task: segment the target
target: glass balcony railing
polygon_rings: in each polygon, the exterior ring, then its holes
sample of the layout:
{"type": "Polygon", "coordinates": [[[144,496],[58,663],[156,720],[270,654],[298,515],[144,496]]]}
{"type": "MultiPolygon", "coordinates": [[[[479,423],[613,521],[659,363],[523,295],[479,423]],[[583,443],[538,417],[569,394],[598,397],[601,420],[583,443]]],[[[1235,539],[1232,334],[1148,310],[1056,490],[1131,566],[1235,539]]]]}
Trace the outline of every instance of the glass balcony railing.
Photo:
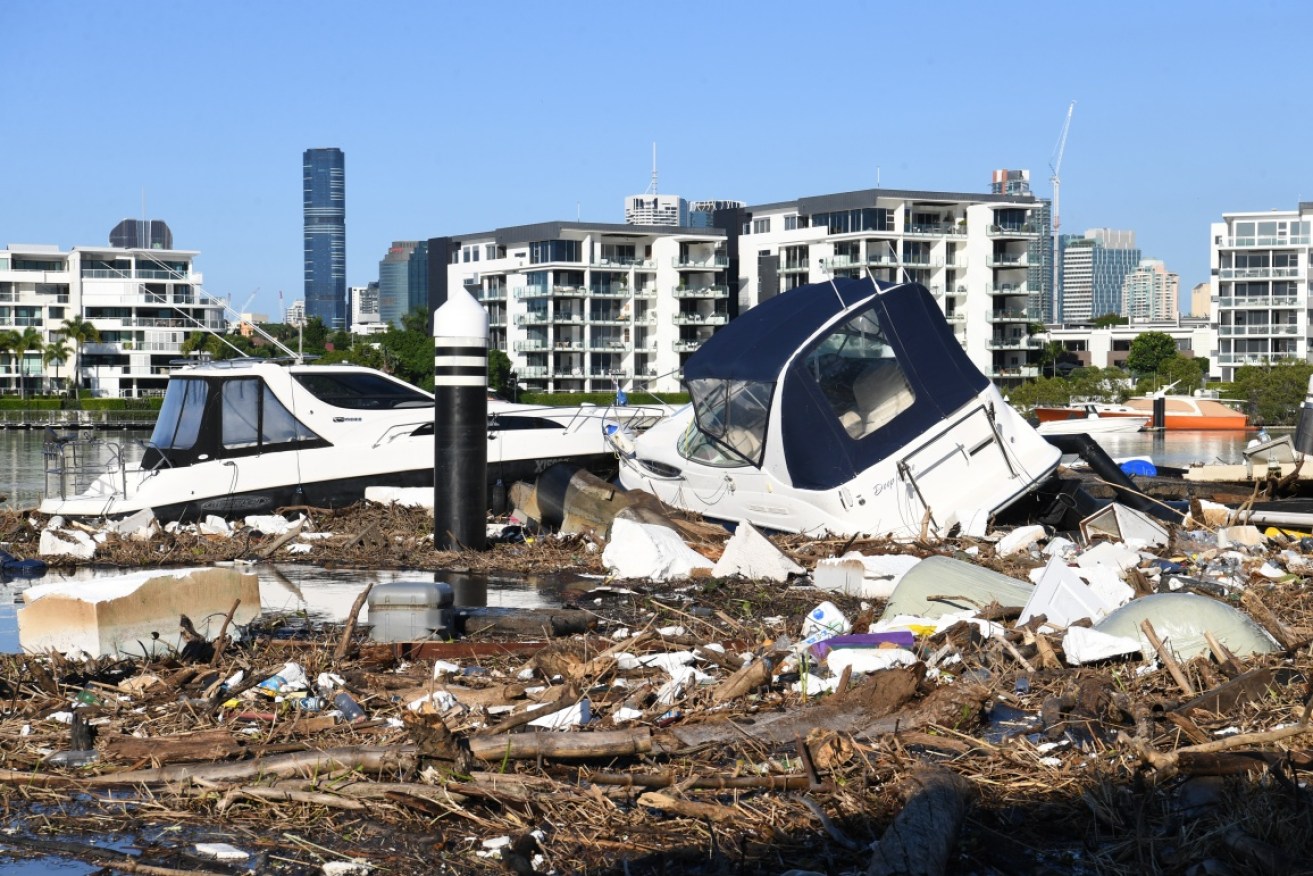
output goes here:
{"type": "Polygon", "coordinates": [[[1027,284],[1023,283],[1014,284],[1010,283],[1004,283],[1002,284],[987,284],[986,287],[987,294],[994,295],[1028,295],[1030,291],[1027,284]]]}
{"type": "Polygon", "coordinates": [[[728,257],[722,254],[708,256],[690,255],[672,258],[672,263],[675,268],[712,269],[722,269],[728,267],[728,257]]]}
{"type": "Polygon", "coordinates": [[[1217,328],[1220,336],[1235,336],[1254,335],[1263,336],[1296,335],[1300,332],[1297,324],[1265,324],[1261,325],[1222,325],[1217,328]]]}
{"type": "Polygon", "coordinates": [[[1042,318],[1040,313],[1035,309],[1022,309],[995,311],[988,316],[988,322],[993,323],[1026,323],[1038,321],[1042,318]]]}
{"type": "Polygon", "coordinates": [[[535,325],[544,325],[548,323],[549,319],[547,313],[531,312],[529,313],[516,315],[515,322],[516,326],[535,325]]]}
{"type": "Polygon", "coordinates": [[[1300,276],[1298,267],[1284,266],[1282,267],[1258,267],[1236,268],[1223,268],[1219,270],[1219,278],[1224,279],[1278,278],[1292,278],[1300,276]]]}
{"type": "Polygon", "coordinates": [[[1222,238],[1221,246],[1237,248],[1263,246],[1279,247],[1294,246],[1309,246],[1311,239],[1309,235],[1296,235],[1294,236],[1257,236],[1222,238]]]}
{"type": "Polygon", "coordinates": [[[1249,309],[1256,309],[1272,307],[1300,307],[1300,296],[1246,296],[1242,297],[1220,296],[1218,302],[1220,307],[1231,307],[1249,309]]]}
{"type": "Polygon", "coordinates": [[[999,255],[990,255],[987,259],[987,266],[994,268],[1016,268],[1029,266],[1027,256],[1023,254],[1017,255],[999,255]]]}
{"type": "Polygon", "coordinates": [[[675,325],[723,325],[727,323],[728,319],[725,314],[675,313],[672,318],[675,325]]]}
{"type": "Polygon", "coordinates": [[[549,288],[545,286],[533,285],[515,289],[515,298],[519,300],[529,299],[548,298],[551,294],[549,288]]]}
{"type": "Polygon", "coordinates": [[[697,350],[702,346],[704,342],[700,340],[677,340],[673,342],[673,350],[678,353],[693,352],[697,350]]]}
{"type": "Polygon", "coordinates": [[[723,299],[729,297],[729,289],[727,285],[709,285],[705,286],[683,286],[675,287],[672,291],[673,297],[677,299],[723,299]]]}

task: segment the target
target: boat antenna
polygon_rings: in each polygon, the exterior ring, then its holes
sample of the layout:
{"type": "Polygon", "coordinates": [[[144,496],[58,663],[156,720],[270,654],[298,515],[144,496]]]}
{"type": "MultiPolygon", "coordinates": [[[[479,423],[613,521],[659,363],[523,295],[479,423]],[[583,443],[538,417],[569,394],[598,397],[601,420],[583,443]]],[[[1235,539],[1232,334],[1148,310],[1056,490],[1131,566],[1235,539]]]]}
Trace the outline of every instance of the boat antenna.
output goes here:
{"type": "MultiPolygon", "coordinates": [[[[150,251],[138,248],[131,248],[127,251],[154,264],[168,274],[170,279],[183,280],[187,278],[174,267],[162,261],[150,251]]],[[[303,357],[278,340],[255,323],[251,322],[251,328],[267,341],[273,345],[298,364],[303,363],[303,357]]],[[[198,285],[194,287],[197,292],[211,303],[220,305],[226,315],[230,316],[241,322],[241,314],[234,310],[226,300],[214,296],[198,285]]],[[[203,330],[207,327],[189,313],[174,305],[170,308],[203,330]]],[[[227,341],[220,335],[216,334],[220,341],[242,356],[247,355],[234,345],[227,341]]]]}

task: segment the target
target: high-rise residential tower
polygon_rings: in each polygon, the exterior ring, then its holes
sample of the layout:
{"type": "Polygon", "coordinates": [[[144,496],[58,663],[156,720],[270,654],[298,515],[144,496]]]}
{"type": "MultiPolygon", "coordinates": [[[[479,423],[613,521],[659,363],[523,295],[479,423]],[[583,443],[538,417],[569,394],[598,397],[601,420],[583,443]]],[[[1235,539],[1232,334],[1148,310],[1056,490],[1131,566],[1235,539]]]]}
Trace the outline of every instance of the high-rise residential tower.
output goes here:
{"type": "MultiPolygon", "coordinates": [[[[411,263],[419,247],[423,244],[425,257],[428,244],[415,241],[394,241],[385,256],[379,263],[378,300],[378,311],[380,320],[398,328],[402,327],[402,317],[413,309],[411,282],[413,273],[411,263]]],[[[427,272],[427,262],[425,258],[423,271],[427,272]]]]}
{"type": "Polygon", "coordinates": [[[345,208],[344,153],[338,148],[313,148],[305,151],[303,158],[304,258],[305,274],[305,308],[307,318],[318,317],[330,328],[346,328],[345,208]]]}
{"type": "Polygon", "coordinates": [[[1307,361],[1313,356],[1313,331],[1310,327],[1310,303],[1309,280],[1313,264],[1313,202],[1299,202],[1296,209],[1224,213],[1221,222],[1213,223],[1210,230],[1211,318],[1219,333],[1218,363],[1223,381],[1232,381],[1239,366],[1268,364],[1284,360],[1307,361]]]}
{"type": "Polygon", "coordinates": [[[1121,315],[1127,317],[1133,322],[1176,320],[1179,316],[1179,276],[1166,270],[1164,262],[1145,258],[1136,269],[1128,274],[1123,281],[1121,315]]]}

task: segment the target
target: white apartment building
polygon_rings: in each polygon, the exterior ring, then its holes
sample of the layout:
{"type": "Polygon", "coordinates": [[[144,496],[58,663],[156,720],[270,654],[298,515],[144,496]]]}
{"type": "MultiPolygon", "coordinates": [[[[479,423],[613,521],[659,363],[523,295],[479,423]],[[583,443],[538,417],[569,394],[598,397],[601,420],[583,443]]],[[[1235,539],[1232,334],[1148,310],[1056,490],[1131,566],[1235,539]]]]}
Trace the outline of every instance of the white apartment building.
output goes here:
{"type": "Polygon", "coordinates": [[[97,327],[101,341],[86,344],[65,363],[44,365],[40,352],[29,352],[17,363],[8,355],[0,366],[0,392],[17,391],[19,373],[28,388],[54,389],[55,380],[75,375],[75,383],[102,396],[138,397],[163,393],[171,360],[178,358],[187,335],[199,331],[220,333],[227,329],[223,303],[209,297],[201,288],[202,276],[194,268],[195,251],[101,247],[76,247],[66,252],[53,245],[9,245],[0,252],[0,331],[39,328],[43,344],[59,343],[64,321],[79,316],[97,327]]]}
{"type": "Polygon", "coordinates": [[[725,232],[718,229],[554,222],[512,227],[452,237],[447,274],[448,288],[464,286],[489,310],[491,347],[507,351],[521,383],[533,389],[553,391],[608,391],[615,388],[678,391],[678,373],[685,359],[737,312],[732,306],[725,232]]]}
{"type": "MultiPolygon", "coordinates": [[[[1176,343],[1179,354],[1185,357],[1207,356],[1210,360],[1210,370],[1214,375],[1217,370],[1215,355],[1217,344],[1217,331],[1206,318],[1178,316],[1172,319],[1147,321],[1131,325],[1119,325],[1107,327],[1079,326],[1055,326],[1050,328],[1045,340],[1059,342],[1083,366],[1124,368],[1133,341],[1143,332],[1158,332],[1171,336],[1176,343]]],[[[1196,388],[1177,387],[1183,391],[1196,388]]]]}
{"type": "Polygon", "coordinates": [[[1237,367],[1289,359],[1313,362],[1313,340],[1310,336],[1310,253],[1310,228],[1313,224],[1313,202],[1301,202],[1297,210],[1285,211],[1225,213],[1222,222],[1211,224],[1210,262],[1212,289],[1211,321],[1217,326],[1219,347],[1217,358],[1222,380],[1231,381],[1237,367]]]}
{"type": "Polygon", "coordinates": [[[304,327],[307,321],[305,300],[299,298],[286,308],[284,319],[286,325],[296,327],[304,327]]]}
{"type": "Polygon", "coordinates": [[[1122,315],[1134,322],[1157,321],[1172,321],[1179,311],[1179,276],[1166,270],[1165,264],[1161,260],[1143,259],[1137,268],[1126,276],[1122,284],[1122,315]]]}
{"type": "Polygon", "coordinates": [[[999,382],[1037,377],[1041,339],[1028,333],[1030,326],[1043,320],[1037,304],[1046,289],[1032,288],[1029,278],[1033,245],[1050,232],[1041,219],[1044,203],[1030,194],[978,194],[871,189],[747,207],[747,215],[738,244],[740,278],[738,307],[742,310],[801,285],[839,276],[870,277],[885,281],[916,281],[927,287],[939,303],[960,343],[982,371],[999,382]]]}
{"type": "Polygon", "coordinates": [[[684,198],[674,195],[660,195],[651,192],[649,194],[630,196],[625,199],[624,212],[626,224],[634,225],[683,227],[688,225],[689,204],[684,198]]]}

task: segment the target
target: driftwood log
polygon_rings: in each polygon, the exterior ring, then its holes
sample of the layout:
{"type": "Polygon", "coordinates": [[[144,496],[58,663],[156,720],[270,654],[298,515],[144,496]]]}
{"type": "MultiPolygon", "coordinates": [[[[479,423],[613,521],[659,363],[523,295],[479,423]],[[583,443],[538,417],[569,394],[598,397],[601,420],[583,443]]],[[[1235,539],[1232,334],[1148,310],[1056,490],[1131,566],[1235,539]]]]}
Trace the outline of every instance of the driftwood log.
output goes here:
{"type": "Polygon", "coordinates": [[[905,806],[879,840],[868,869],[868,876],[940,876],[946,871],[962,825],[972,788],[967,780],[944,768],[923,768],[914,771],[905,779],[901,790],[906,800],[905,806]]]}

